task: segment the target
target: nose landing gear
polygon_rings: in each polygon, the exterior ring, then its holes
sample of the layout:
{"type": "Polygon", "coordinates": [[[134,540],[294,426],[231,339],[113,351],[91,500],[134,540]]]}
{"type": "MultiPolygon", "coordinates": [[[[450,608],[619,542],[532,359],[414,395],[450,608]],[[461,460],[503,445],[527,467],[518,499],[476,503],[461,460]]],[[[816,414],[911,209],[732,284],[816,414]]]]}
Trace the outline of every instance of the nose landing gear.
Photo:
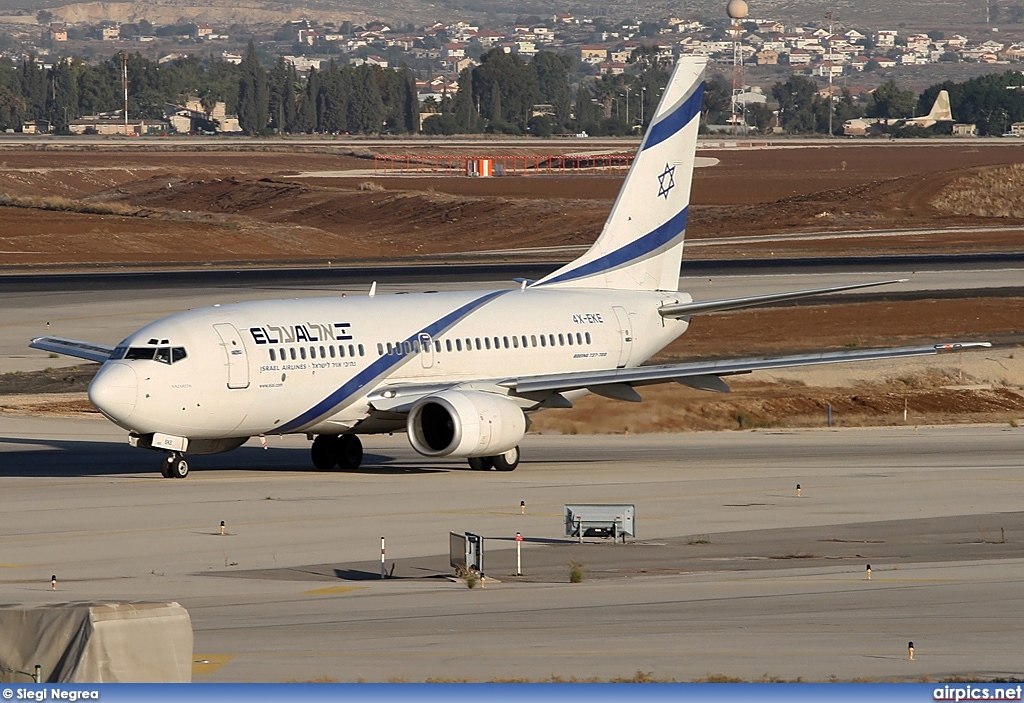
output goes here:
{"type": "Polygon", "coordinates": [[[164,478],[186,478],[189,472],[189,467],[188,463],[182,455],[177,453],[172,453],[163,459],[161,467],[161,473],[164,478]]]}

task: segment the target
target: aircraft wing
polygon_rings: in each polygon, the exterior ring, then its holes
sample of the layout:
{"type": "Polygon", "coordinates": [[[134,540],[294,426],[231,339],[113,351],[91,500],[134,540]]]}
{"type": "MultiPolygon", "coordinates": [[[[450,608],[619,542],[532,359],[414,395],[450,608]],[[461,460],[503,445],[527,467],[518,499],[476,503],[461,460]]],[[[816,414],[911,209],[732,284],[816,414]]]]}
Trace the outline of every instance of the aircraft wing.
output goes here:
{"type": "Polygon", "coordinates": [[[44,336],[31,339],[29,347],[41,350],[101,363],[107,360],[113,351],[114,347],[86,342],[55,337],[44,336]]]}
{"type": "Polygon", "coordinates": [[[927,355],[978,347],[992,347],[989,342],[954,342],[908,347],[857,350],[848,350],[787,356],[705,361],[646,366],[598,371],[529,376],[500,381],[498,385],[509,389],[514,395],[542,400],[544,395],[586,389],[599,395],[625,400],[640,401],[639,396],[632,387],[673,381],[704,390],[728,392],[728,386],[721,380],[722,376],[750,373],[751,371],[821,364],[886,359],[927,355]]]}
{"type": "Polygon", "coordinates": [[[787,301],[802,298],[863,288],[906,282],[907,278],[890,280],[788,292],[708,301],[697,301],[663,306],[658,312],[664,317],[677,318],[698,313],[706,313],[737,309],[787,301]]]}

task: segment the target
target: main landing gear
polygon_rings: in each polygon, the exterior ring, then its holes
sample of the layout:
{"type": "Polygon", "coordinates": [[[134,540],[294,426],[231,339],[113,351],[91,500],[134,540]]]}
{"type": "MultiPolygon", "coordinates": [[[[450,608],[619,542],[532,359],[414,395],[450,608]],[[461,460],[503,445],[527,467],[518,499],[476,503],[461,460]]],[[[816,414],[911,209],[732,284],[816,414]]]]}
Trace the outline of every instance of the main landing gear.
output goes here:
{"type": "Polygon", "coordinates": [[[316,468],[322,471],[328,471],[337,467],[343,470],[355,470],[360,466],[363,458],[363,448],[358,436],[350,434],[342,435],[319,435],[314,439],[311,449],[312,462],[316,468]]]}
{"type": "Polygon", "coordinates": [[[516,469],[520,461],[520,451],[518,445],[506,452],[495,456],[477,457],[470,458],[468,462],[471,469],[485,471],[491,470],[492,468],[498,471],[512,471],[516,469]]]}
{"type": "Polygon", "coordinates": [[[186,478],[189,472],[189,467],[188,463],[182,455],[177,453],[173,453],[163,458],[161,469],[162,476],[166,478],[186,478]]]}

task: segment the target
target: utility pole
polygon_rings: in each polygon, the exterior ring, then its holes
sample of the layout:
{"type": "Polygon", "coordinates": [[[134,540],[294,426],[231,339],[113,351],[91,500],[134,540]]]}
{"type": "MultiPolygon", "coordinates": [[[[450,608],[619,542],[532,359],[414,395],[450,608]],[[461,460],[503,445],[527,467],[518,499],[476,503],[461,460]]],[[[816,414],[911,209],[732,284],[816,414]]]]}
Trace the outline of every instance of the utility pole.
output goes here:
{"type": "Polygon", "coordinates": [[[828,17],[828,136],[833,135],[833,126],[831,126],[831,119],[833,119],[833,115],[836,111],[836,102],[833,98],[833,94],[831,94],[831,79],[833,79],[833,64],[836,59],[836,55],[833,51],[833,43],[831,43],[831,33],[833,33],[833,14],[830,9],[825,16],[828,17]]]}

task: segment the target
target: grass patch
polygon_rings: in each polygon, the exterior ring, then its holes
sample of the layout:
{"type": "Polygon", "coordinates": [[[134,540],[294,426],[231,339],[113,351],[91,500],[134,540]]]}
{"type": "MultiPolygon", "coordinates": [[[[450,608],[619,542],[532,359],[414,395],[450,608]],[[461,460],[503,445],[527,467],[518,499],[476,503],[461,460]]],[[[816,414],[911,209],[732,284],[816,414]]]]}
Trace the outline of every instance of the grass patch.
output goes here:
{"type": "Polygon", "coordinates": [[[710,544],[711,542],[709,535],[703,534],[687,538],[687,545],[699,545],[710,544]]]}
{"type": "Polygon", "coordinates": [[[584,572],[581,564],[572,560],[569,565],[569,579],[570,583],[581,583],[584,579],[584,572]]]}

